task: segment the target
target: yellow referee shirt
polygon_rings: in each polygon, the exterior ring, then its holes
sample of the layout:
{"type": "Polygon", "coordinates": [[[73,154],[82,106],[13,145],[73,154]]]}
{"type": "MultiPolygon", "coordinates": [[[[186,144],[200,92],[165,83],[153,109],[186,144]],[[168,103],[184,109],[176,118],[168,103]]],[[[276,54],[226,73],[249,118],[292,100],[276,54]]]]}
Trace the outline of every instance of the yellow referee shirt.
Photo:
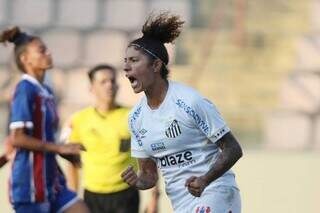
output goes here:
{"type": "Polygon", "coordinates": [[[88,107],[74,114],[71,119],[71,132],[67,141],[74,143],[80,143],[85,147],[86,151],[82,152],[81,157],[82,163],[84,188],[92,192],[99,193],[108,193],[117,192],[128,188],[128,185],[122,181],[120,174],[126,169],[129,164],[136,166],[136,160],[131,158],[130,149],[130,134],[128,128],[128,119],[129,109],[127,108],[119,107],[104,114],[100,113],[93,107],[88,107]]]}

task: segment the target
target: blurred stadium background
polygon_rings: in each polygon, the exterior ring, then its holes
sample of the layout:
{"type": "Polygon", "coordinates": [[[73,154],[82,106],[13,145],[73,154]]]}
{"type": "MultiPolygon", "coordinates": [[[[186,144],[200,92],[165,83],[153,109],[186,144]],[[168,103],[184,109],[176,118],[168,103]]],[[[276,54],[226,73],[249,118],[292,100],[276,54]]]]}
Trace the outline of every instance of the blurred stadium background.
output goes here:
{"type": "MultiPolygon", "coordinates": [[[[193,86],[217,105],[243,146],[245,155],[235,167],[242,196],[244,213],[297,212],[315,213],[320,212],[319,202],[320,192],[319,179],[320,151],[320,0],[136,0],[0,0],[0,26],[2,30],[9,26],[18,25],[28,32],[37,34],[45,41],[52,52],[56,67],[48,73],[47,79],[54,88],[59,100],[59,105],[62,122],[73,112],[91,103],[86,76],[86,69],[98,63],[110,63],[121,69],[126,44],[140,33],[140,28],[146,17],[151,11],[169,10],[174,13],[181,15],[186,22],[183,33],[174,45],[168,45],[171,59],[171,79],[193,86]]],[[[13,62],[12,46],[0,46],[0,140],[7,134],[8,102],[20,74],[13,62]]],[[[119,72],[120,93],[117,98],[120,103],[131,106],[138,100],[139,95],[134,95],[122,72],[119,72]]],[[[6,166],[0,173],[0,212],[12,212],[7,197],[7,180],[10,166],[6,166]]],[[[163,191],[161,198],[160,212],[165,213],[173,212],[163,191]]],[[[148,192],[143,194],[143,204],[148,200],[148,192]]]]}

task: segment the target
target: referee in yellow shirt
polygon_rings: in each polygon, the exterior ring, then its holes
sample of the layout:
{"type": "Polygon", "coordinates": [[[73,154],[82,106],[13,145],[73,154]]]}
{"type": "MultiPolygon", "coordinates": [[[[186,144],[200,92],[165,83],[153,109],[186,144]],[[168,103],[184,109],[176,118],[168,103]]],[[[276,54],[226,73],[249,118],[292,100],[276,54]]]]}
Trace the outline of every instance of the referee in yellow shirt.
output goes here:
{"type": "MultiPolygon", "coordinates": [[[[138,213],[139,209],[139,194],[137,190],[130,187],[122,181],[120,174],[126,169],[129,164],[136,166],[136,161],[130,157],[130,134],[128,130],[128,117],[129,109],[115,104],[115,98],[118,88],[116,80],[116,69],[109,65],[103,64],[95,67],[88,71],[88,75],[90,82],[90,90],[95,98],[95,102],[94,106],[86,108],[72,115],[68,125],[68,129],[63,131],[69,131],[68,141],[74,143],[80,143],[85,147],[86,151],[81,153],[82,168],[83,172],[84,200],[88,206],[92,213],[100,213],[104,212],[111,213],[138,213]]],[[[69,187],[78,192],[79,178],[79,174],[78,169],[72,164],[68,165],[67,179],[69,187]]]]}

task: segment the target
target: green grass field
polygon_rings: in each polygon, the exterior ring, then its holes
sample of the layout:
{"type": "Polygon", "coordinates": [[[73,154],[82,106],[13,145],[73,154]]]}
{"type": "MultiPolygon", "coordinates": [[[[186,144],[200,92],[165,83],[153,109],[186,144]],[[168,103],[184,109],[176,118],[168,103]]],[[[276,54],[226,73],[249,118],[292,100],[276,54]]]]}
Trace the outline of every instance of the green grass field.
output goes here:
{"type": "MultiPolygon", "coordinates": [[[[242,213],[316,213],[320,212],[320,207],[319,203],[320,199],[320,171],[319,167],[320,163],[320,153],[316,152],[292,152],[245,150],[244,156],[239,162],[234,169],[237,176],[237,181],[240,187],[242,198],[242,213]]],[[[1,212],[13,212],[8,202],[7,195],[7,182],[9,171],[9,165],[0,170],[0,188],[1,186],[0,202],[1,212]]],[[[160,213],[168,213],[172,212],[168,199],[162,191],[160,203],[160,213]]],[[[148,191],[142,194],[142,207],[147,202],[149,195],[148,191]]]]}

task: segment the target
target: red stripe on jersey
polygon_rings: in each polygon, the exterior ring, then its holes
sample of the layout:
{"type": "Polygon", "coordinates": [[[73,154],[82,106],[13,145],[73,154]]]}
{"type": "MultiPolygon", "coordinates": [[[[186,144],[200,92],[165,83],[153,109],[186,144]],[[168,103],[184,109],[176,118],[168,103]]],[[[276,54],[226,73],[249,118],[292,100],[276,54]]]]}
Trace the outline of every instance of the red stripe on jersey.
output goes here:
{"type": "Polygon", "coordinates": [[[34,176],[35,194],[35,198],[36,202],[42,202],[46,199],[43,198],[45,197],[44,186],[43,167],[44,159],[43,152],[34,152],[34,168],[33,166],[34,176]]]}
{"type": "MultiPolygon", "coordinates": [[[[44,169],[43,165],[44,161],[44,153],[42,152],[35,151],[33,152],[34,156],[33,173],[34,177],[35,195],[35,201],[38,202],[42,202],[45,200],[44,177],[44,169]]],[[[44,140],[42,139],[44,129],[43,128],[43,121],[42,108],[41,110],[42,104],[42,98],[38,95],[35,99],[35,108],[33,120],[34,125],[33,134],[34,137],[40,140],[44,140]]]]}

